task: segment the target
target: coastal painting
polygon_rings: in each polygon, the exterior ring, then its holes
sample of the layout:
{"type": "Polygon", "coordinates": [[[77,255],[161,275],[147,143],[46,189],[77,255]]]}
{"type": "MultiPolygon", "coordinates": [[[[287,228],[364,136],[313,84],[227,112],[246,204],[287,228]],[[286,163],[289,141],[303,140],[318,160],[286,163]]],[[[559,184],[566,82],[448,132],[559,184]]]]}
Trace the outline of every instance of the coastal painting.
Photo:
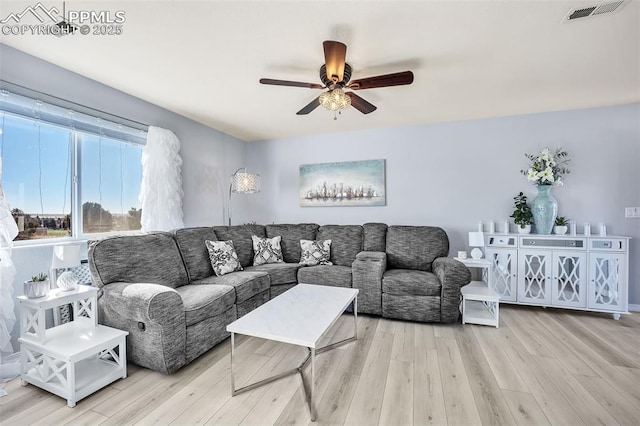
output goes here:
{"type": "Polygon", "coordinates": [[[385,179],[385,160],[367,160],[365,161],[357,161],[300,165],[299,186],[300,205],[304,207],[315,207],[324,206],[328,207],[345,206],[386,206],[385,179]]]}

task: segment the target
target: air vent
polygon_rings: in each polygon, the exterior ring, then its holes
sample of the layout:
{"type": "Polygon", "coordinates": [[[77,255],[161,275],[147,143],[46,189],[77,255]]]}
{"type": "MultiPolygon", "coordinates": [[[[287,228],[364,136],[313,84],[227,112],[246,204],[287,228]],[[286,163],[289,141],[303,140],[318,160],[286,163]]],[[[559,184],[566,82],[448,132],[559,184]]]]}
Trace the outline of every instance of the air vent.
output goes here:
{"type": "Polygon", "coordinates": [[[595,11],[592,14],[592,16],[609,13],[616,11],[622,4],[623,0],[622,1],[618,1],[601,5],[597,7],[595,11]]]}
{"type": "Polygon", "coordinates": [[[621,0],[619,1],[611,2],[587,7],[583,7],[578,9],[574,9],[569,12],[565,17],[564,21],[570,21],[611,13],[616,11],[620,9],[623,4],[625,0],[621,0]]]}

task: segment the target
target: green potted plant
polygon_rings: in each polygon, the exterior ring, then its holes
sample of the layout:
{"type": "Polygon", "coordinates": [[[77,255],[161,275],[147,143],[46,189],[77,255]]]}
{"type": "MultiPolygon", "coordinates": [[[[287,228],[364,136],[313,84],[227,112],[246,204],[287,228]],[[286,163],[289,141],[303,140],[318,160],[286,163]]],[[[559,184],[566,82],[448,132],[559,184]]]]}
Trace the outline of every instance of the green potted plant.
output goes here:
{"type": "Polygon", "coordinates": [[[554,234],[563,235],[567,232],[568,228],[568,223],[569,221],[565,217],[559,216],[555,219],[555,225],[553,229],[554,230],[554,234]]]}
{"type": "Polygon", "coordinates": [[[44,273],[37,274],[39,275],[32,276],[31,280],[24,282],[24,293],[28,299],[43,297],[48,294],[50,286],[48,278],[48,275],[44,273]]]}
{"type": "Polygon", "coordinates": [[[514,220],[514,222],[517,226],[519,233],[527,234],[531,232],[531,226],[533,222],[533,215],[530,207],[527,203],[527,197],[521,191],[514,199],[514,203],[515,207],[514,211],[511,216],[514,220]]]}

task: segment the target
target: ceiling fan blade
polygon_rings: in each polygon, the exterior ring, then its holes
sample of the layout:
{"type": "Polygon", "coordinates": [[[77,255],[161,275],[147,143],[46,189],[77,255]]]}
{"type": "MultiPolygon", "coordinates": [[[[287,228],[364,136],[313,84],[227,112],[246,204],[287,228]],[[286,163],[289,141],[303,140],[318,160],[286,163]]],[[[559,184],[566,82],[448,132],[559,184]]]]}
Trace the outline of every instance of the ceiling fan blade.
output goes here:
{"type": "Polygon", "coordinates": [[[326,70],[326,76],[330,81],[339,82],[343,80],[346,57],[346,45],[340,42],[327,40],[323,42],[326,70]]]}
{"type": "Polygon", "coordinates": [[[351,98],[351,105],[358,110],[364,114],[368,114],[376,110],[378,108],[354,93],[350,92],[344,93],[351,98]]]}
{"type": "Polygon", "coordinates": [[[365,78],[352,81],[347,87],[353,90],[360,90],[365,89],[385,87],[411,84],[414,79],[413,73],[410,71],[405,71],[396,73],[365,78]]]}
{"type": "Polygon", "coordinates": [[[318,107],[320,104],[319,100],[319,96],[316,98],[307,105],[300,110],[295,114],[299,115],[304,115],[308,114],[318,107]]]}
{"type": "Polygon", "coordinates": [[[313,83],[308,83],[292,81],[263,78],[258,81],[262,84],[273,85],[284,86],[299,87],[315,89],[325,89],[325,86],[319,84],[313,83]]]}

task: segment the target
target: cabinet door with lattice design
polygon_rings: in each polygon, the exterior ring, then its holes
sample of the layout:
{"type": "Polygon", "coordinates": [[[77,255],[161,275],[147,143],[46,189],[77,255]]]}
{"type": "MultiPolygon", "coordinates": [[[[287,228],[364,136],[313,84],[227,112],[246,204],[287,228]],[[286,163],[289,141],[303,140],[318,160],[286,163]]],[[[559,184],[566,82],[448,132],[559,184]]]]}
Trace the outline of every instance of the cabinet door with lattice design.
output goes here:
{"type": "Polygon", "coordinates": [[[513,249],[494,249],[486,248],[486,258],[491,261],[489,284],[500,296],[500,301],[507,301],[516,302],[517,265],[517,250],[513,249]]]}
{"type": "Polygon", "coordinates": [[[552,282],[552,251],[528,250],[521,250],[518,259],[518,302],[532,304],[545,305],[549,306],[551,302],[552,282]]]}
{"type": "Polygon", "coordinates": [[[553,257],[553,273],[552,296],[552,302],[554,306],[560,306],[586,308],[586,302],[587,284],[586,253],[576,253],[554,252],[553,257]]]}
{"type": "Polygon", "coordinates": [[[592,253],[589,256],[589,276],[588,307],[591,309],[601,309],[609,311],[627,311],[626,288],[627,284],[624,279],[627,275],[626,270],[627,266],[624,254],[598,253],[592,253]]]}

